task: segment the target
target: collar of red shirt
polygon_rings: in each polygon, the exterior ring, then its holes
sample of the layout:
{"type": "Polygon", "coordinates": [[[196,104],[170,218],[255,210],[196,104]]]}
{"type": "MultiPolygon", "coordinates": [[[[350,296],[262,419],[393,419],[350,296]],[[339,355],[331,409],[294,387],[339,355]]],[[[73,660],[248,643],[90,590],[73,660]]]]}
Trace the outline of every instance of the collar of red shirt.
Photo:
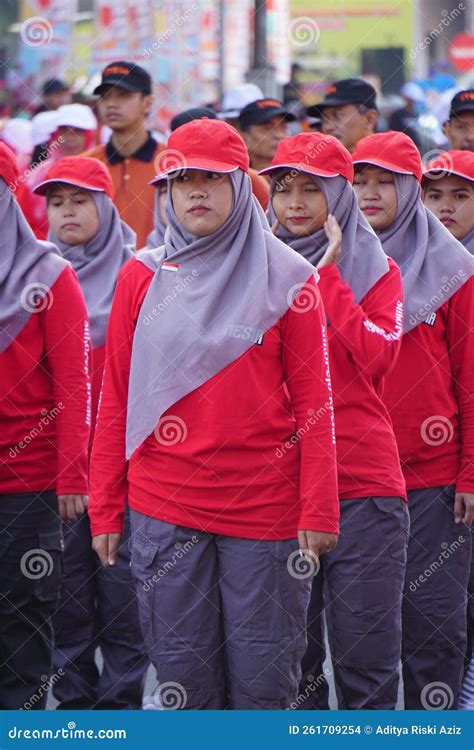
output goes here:
{"type": "Polygon", "coordinates": [[[133,158],[145,162],[151,162],[155,155],[155,151],[157,146],[157,142],[149,132],[148,134],[148,139],[136,152],[130,155],[130,157],[125,157],[113,147],[112,140],[108,141],[105,148],[108,162],[112,165],[125,160],[125,158],[133,158]]]}

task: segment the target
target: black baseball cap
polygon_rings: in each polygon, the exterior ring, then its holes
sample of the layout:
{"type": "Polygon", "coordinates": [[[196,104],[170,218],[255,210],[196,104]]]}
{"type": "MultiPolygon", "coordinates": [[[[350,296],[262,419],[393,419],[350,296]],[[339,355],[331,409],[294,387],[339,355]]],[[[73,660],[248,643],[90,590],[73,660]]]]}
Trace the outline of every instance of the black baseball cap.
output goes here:
{"type": "Polygon", "coordinates": [[[451,101],[449,118],[450,117],[466,111],[474,111],[474,89],[469,89],[460,91],[455,95],[451,101]]]}
{"type": "Polygon", "coordinates": [[[326,107],[341,106],[349,104],[360,105],[364,105],[369,108],[378,111],[376,100],[376,90],[372,85],[361,79],[355,78],[340,80],[331,85],[327,90],[323,101],[308,108],[306,113],[311,117],[321,117],[322,112],[326,107]]]}
{"type": "Polygon", "coordinates": [[[69,90],[69,86],[61,79],[53,78],[47,80],[43,85],[41,92],[42,95],[63,92],[69,90]]]}
{"type": "Polygon", "coordinates": [[[252,125],[264,124],[274,117],[283,117],[288,121],[294,121],[296,118],[281,101],[274,99],[265,98],[267,99],[260,99],[250,103],[242,109],[238,118],[240,126],[243,130],[252,125]]]}
{"type": "Polygon", "coordinates": [[[123,61],[113,62],[106,66],[102,72],[102,78],[101,82],[93,91],[93,95],[101,95],[106,86],[112,86],[133,92],[141,92],[145,94],[152,94],[152,79],[149,73],[142,67],[131,62],[123,61]]]}
{"type": "Polygon", "coordinates": [[[173,117],[170,123],[170,129],[172,132],[182,125],[192,121],[205,118],[212,119],[217,119],[215,111],[209,107],[196,107],[181,112],[173,117]]]}

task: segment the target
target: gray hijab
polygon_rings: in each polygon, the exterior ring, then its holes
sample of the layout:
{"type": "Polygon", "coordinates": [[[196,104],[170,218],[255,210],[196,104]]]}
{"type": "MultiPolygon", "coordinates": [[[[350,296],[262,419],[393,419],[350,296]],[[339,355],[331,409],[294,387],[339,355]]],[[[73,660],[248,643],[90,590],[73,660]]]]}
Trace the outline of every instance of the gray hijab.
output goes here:
{"type": "MultiPolygon", "coordinates": [[[[322,191],[326,199],[329,213],[334,215],[342,231],[342,240],[341,255],[338,265],[342,277],[351,288],[358,304],[366,294],[389,269],[387,258],[382,248],[380,241],[359,209],[355,192],[347,180],[341,176],[331,177],[320,177],[309,175],[322,191]]],[[[297,237],[280,224],[276,235],[316,267],[327,249],[328,241],[323,227],[311,235],[297,237]]],[[[270,191],[273,198],[278,173],[272,177],[270,191]]],[[[271,201],[269,211],[271,225],[276,220],[271,201]]]]}
{"type": "Polygon", "coordinates": [[[49,295],[49,291],[62,272],[69,264],[61,257],[57,248],[51,243],[37,240],[18,205],[14,196],[4,181],[0,177],[0,224],[2,235],[2,246],[0,256],[0,353],[4,352],[17,337],[29,321],[31,314],[47,309],[54,303],[54,299],[49,295]]]}
{"type": "Polygon", "coordinates": [[[91,195],[97,210],[100,222],[98,231],[87,243],[80,245],[69,245],[63,242],[50,229],[48,238],[57,245],[63,256],[71,263],[77,274],[85,299],[90,323],[92,346],[96,348],[104,345],[110,310],[118,274],[122,265],[135,253],[136,233],[120,219],[118,212],[109,196],[102,192],[91,191],[91,195]]]}
{"type": "Polygon", "coordinates": [[[230,215],[217,231],[207,237],[197,237],[187,232],[178,221],[172,205],[170,179],[167,208],[169,227],[162,247],[137,253],[136,258],[155,272],[139,314],[133,341],[127,412],[126,453],[127,460],[153,431],[164,412],[179,400],[196,389],[245,353],[285,314],[302,285],[314,274],[313,266],[272,235],[268,223],[254,201],[249,176],[239,169],[230,174],[233,190],[233,203],[230,215]]]}
{"type": "Polygon", "coordinates": [[[474,226],[469,233],[463,238],[460,240],[464,246],[469,251],[471,255],[474,255],[474,226]]]}
{"type": "Polygon", "coordinates": [[[404,291],[405,321],[404,330],[409,331],[424,321],[454,295],[458,290],[474,274],[474,258],[463,245],[441,223],[425,206],[421,199],[420,184],[413,175],[394,173],[397,196],[397,211],[395,220],[390,226],[377,232],[385,251],[399,266],[403,277],[404,291]]]}
{"type": "Polygon", "coordinates": [[[147,248],[150,249],[160,247],[164,242],[164,237],[167,225],[161,218],[159,203],[160,183],[155,186],[154,207],[154,227],[147,238],[147,248]]]}

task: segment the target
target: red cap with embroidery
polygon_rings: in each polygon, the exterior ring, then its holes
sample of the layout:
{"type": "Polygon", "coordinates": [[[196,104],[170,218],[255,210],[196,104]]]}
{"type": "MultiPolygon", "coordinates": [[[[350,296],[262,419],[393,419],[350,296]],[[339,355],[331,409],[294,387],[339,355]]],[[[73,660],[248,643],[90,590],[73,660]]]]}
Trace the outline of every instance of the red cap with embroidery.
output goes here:
{"type": "Polygon", "coordinates": [[[223,121],[205,118],[201,118],[182,125],[172,132],[168,140],[166,149],[158,154],[155,162],[156,176],[149,184],[155,184],[162,178],[174,172],[178,172],[189,168],[222,173],[229,173],[239,168],[248,173],[249,168],[249,155],[244,142],[237,130],[223,121]]]}
{"type": "Polygon", "coordinates": [[[14,153],[7,145],[0,141],[0,178],[2,178],[13,193],[18,186],[19,172],[17,161],[14,153]]]}
{"type": "Polygon", "coordinates": [[[263,170],[259,174],[264,174],[285,168],[294,169],[318,176],[327,177],[342,176],[352,184],[353,178],[353,166],[350,153],[335,137],[318,133],[302,133],[280,141],[270,167],[263,170]]]}
{"type": "Polygon", "coordinates": [[[34,188],[33,192],[40,195],[45,195],[49,185],[56,183],[61,183],[92,191],[101,191],[113,199],[114,190],[112,180],[110,173],[105,164],[97,159],[89,157],[72,156],[70,157],[64,157],[56,162],[47,173],[45,179],[34,188]]]}
{"type": "Polygon", "coordinates": [[[445,175],[455,175],[470,181],[474,181],[474,153],[466,150],[448,150],[440,153],[437,157],[427,163],[423,172],[423,178],[429,178],[438,179],[445,175]]]}
{"type": "Polygon", "coordinates": [[[395,131],[389,131],[364,137],[358,143],[352,155],[353,164],[370,164],[400,174],[410,174],[415,176],[417,180],[421,182],[423,168],[419,151],[410,137],[403,133],[395,131]]]}

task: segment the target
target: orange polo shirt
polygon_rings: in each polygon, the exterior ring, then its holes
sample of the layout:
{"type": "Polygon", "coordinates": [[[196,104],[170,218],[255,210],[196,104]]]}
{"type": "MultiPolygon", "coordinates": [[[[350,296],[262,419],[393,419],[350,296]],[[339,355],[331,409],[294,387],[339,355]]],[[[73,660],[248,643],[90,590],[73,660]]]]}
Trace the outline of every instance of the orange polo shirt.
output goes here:
{"type": "Polygon", "coordinates": [[[148,139],[133,155],[125,157],[115,150],[111,140],[107,144],[96,146],[81,155],[96,158],[106,164],[109,169],[114,185],[114,201],[122,219],[137,233],[137,248],[145,247],[148,234],[153,230],[154,218],[154,188],[148,184],[156,175],[155,160],[159,152],[165,149],[165,145],[158,143],[150,133],[148,139]]]}

